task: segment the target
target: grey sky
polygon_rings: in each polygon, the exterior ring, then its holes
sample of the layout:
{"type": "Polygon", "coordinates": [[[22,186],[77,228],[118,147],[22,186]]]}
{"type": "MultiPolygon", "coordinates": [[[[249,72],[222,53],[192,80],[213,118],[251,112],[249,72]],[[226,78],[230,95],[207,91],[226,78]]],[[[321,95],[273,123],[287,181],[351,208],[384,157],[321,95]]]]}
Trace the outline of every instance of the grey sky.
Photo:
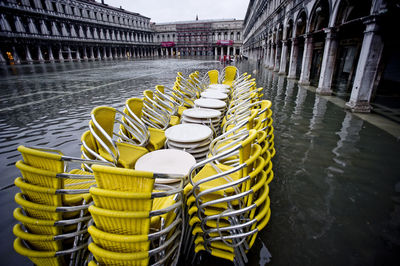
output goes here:
{"type": "MultiPolygon", "coordinates": [[[[131,1],[123,0],[103,0],[107,4],[116,7],[122,6],[125,10],[140,13],[140,14],[151,18],[151,21],[157,23],[179,21],[194,20],[197,13],[200,20],[205,19],[220,19],[227,18],[244,19],[249,0],[129,0],[131,1]]],[[[95,1],[100,2],[100,0],[95,1]]]]}

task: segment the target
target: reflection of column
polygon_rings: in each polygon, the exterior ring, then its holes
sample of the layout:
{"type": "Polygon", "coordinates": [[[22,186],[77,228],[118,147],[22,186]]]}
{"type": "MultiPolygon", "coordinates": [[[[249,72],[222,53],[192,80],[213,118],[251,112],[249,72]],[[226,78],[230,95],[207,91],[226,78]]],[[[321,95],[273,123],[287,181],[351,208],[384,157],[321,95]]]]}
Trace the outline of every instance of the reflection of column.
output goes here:
{"type": "Polygon", "coordinates": [[[333,75],[334,71],[336,57],[338,45],[338,42],[336,38],[336,34],[333,28],[326,28],[325,31],[327,35],[326,37],[323,57],[322,61],[321,70],[318,87],[316,92],[323,95],[330,95],[332,92],[331,88],[333,75]]]}
{"type": "Polygon", "coordinates": [[[26,55],[26,62],[30,64],[32,64],[32,60],[33,61],[31,56],[30,51],[28,46],[25,47],[26,55]]]}
{"type": "Polygon", "coordinates": [[[350,101],[346,103],[346,108],[350,109],[354,112],[369,112],[371,108],[370,105],[370,100],[373,89],[374,89],[376,77],[378,73],[378,67],[380,62],[383,49],[383,44],[382,37],[377,34],[378,26],[374,17],[364,22],[366,25],[366,29],[364,32],[364,37],[358,63],[351,94],[350,101]]]}
{"type": "Polygon", "coordinates": [[[315,96],[315,100],[313,110],[313,115],[311,121],[310,119],[309,132],[310,132],[316,129],[316,125],[321,124],[322,124],[323,119],[327,108],[327,104],[328,100],[324,98],[323,98],[316,94],[315,96]]]}
{"type": "Polygon", "coordinates": [[[52,48],[53,47],[49,46],[48,47],[49,61],[53,63],[55,61],[54,58],[52,48]]]}
{"type": "Polygon", "coordinates": [[[352,114],[350,112],[346,112],[346,114],[342,124],[341,130],[335,134],[340,138],[338,141],[336,147],[331,151],[336,155],[334,161],[341,166],[344,167],[348,164],[341,158],[346,158],[343,153],[359,153],[359,151],[354,151],[355,147],[355,144],[357,144],[360,138],[359,134],[362,129],[364,121],[361,119],[357,118],[352,114]]]}
{"type": "Polygon", "coordinates": [[[214,55],[217,56],[217,47],[215,47],[215,48],[214,51],[215,49],[214,55]]]}
{"type": "Polygon", "coordinates": [[[284,77],[280,75],[278,76],[277,89],[277,95],[281,95],[283,91],[284,83],[284,77]]]}
{"type": "Polygon", "coordinates": [[[295,81],[291,79],[287,79],[287,83],[285,95],[284,106],[282,110],[286,110],[287,104],[291,103],[290,99],[293,93],[294,88],[295,84],[295,81]]]}
{"type": "Polygon", "coordinates": [[[296,78],[296,72],[298,55],[298,51],[299,49],[298,44],[298,40],[299,39],[296,38],[292,39],[291,53],[289,61],[289,69],[288,78],[296,78]]]}
{"type": "Polygon", "coordinates": [[[298,91],[295,102],[296,104],[294,112],[295,115],[299,115],[301,113],[303,105],[307,95],[307,89],[300,87],[298,87],[298,91]]]}
{"type": "Polygon", "coordinates": [[[279,74],[286,74],[287,55],[287,40],[283,40],[282,43],[282,47],[281,58],[280,63],[279,74]]]}
{"type": "Polygon", "coordinates": [[[109,57],[112,61],[113,58],[112,49],[110,46],[108,50],[109,50],[109,57]]]}
{"type": "Polygon", "coordinates": [[[309,85],[310,83],[309,79],[310,77],[310,73],[312,60],[313,44],[313,39],[311,35],[307,35],[305,39],[305,43],[303,55],[302,66],[300,78],[299,83],[305,85],[309,85]]]}

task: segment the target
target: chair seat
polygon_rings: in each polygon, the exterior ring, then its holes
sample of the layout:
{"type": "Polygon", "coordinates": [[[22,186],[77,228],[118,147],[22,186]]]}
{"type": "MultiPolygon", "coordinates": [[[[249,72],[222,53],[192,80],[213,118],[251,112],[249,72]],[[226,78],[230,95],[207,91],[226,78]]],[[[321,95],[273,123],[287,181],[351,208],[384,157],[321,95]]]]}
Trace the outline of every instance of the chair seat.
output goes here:
{"type": "Polygon", "coordinates": [[[148,128],[150,135],[149,143],[146,148],[150,151],[158,150],[159,149],[163,148],[166,140],[165,133],[163,130],[154,128],[148,128]]]}
{"type": "Polygon", "coordinates": [[[180,122],[180,118],[177,116],[173,115],[170,117],[169,126],[171,126],[178,125],[180,122]]]}
{"type": "MultiPolygon", "coordinates": [[[[117,146],[120,155],[118,161],[118,165],[124,168],[133,169],[136,162],[139,158],[148,152],[149,151],[145,148],[141,147],[132,145],[127,143],[122,143],[116,142],[117,146]]],[[[101,156],[106,159],[110,161],[113,161],[111,155],[102,150],[99,150],[101,156]]]]}

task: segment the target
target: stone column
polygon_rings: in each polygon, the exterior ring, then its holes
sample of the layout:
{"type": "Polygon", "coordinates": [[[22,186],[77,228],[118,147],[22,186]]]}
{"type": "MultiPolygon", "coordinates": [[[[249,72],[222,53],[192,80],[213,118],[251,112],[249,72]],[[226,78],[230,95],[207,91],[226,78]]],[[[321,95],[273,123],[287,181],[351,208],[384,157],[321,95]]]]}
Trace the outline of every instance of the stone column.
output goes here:
{"type": "Polygon", "coordinates": [[[109,57],[112,61],[113,57],[112,53],[112,49],[110,46],[109,49],[109,57]]]}
{"type": "Polygon", "coordinates": [[[78,62],[81,61],[80,52],[79,53],[79,48],[77,48],[76,53],[76,59],[78,62]]]}
{"type": "Polygon", "coordinates": [[[267,43],[266,48],[266,52],[264,60],[264,66],[267,68],[269,64],[270,47],[270,45],[271,44],[267,43]]]}
{"type": "Polygon", "coordinates": [[[274,68],[275,52],[275,44],[273,43],[271,43],[271,47],[269,61],[269,69],[273,70],[272,69],[274,68]]]}
{"type": "Polygon", "coordinates": [[[12,48],[12,54],[14,62],[14,64],[20,64],[21,62],[18,55],[16,50],[14,46],[12,48]]]}
{"type": "Polygon", "coordinates": [[[51,46],[48,46],[49,60],[50,62],[54,63],[55,60],[54,59],[52,48],[51,46]]]}
{"type": "Polygon", "coordinates": [[[319,79],[319,83],[316,92],[322,95],[330,95],[332,92],[331,88],[334,71],[337,52],[338,42],[336,37],[336,33],[334,28],[325,28],[326,37],[324,49],[323,59],[322,60],[321,71],[319,79]]]}
{"type": "Polygon", "coordinates": [[[374,88],[376,79],[378,72],[378,67],[380,63],[384,44],[381,36],[377,32],[379,28],[375,17],[365,20],[366,27],[358,63],[351,94],[349,102],[346,103],[346,108],[350,109],[353,112],[368,112],[371,110],[370,101],[371,95],[374,88]]]}
{"type": "Polygon", "coordinates": [[[39,45],[37,49],[38,49],[38,60],[40,63],[44,63],[45,61],[43,57],[40,45],[39,45]]]}
{"type": "Polygon", "coordinates": [[[100,60],[101,60],[101,56],[100,47],[97,47],[97,59],[100,60]]]}
{"type": "Polygon", "coordinates": [[[310,77],[310,73],[312,60],[313,46],[313,39],[311,35],[306,35],[304,46],[303,58],[302,63],[301,75],[300,76],[299,84],[305,85],[309,85],[310,83],[309,79],[310,77]]]}
{"type": "Polygon", "coordinates": [[[291,53],[289,61],[289,71],[287,79],[288,78],[296,79],[296,73],[298,54],[298,40],[297,38],[293,38],[292,40],[291,53]]]}
{"type": "Polygon", "coordinates": [[[87,50],[85,45],[83,48],[83,59],[86,61],[88,61],[87,50]]]}
{"type": "Polygon", "coordinates": [[[284,75],[286,74],[287,56],[287,40],[283,40],[282,43],[282,48],[280,61],[280,65],[279,72],[278,74],[282,74],[284,75]]]}
{"type": "Polygon", "coordinates": [[[93,46],[90,46],[89,49],[89,59],[92,61],[96,60],[95,59],[93,46]]]}
{"type": "Polygon", "coordinates": [[[29,47],[27,46],[25,47],[26,55],[26,62],[30,64],[34,63],[33,62],[30,52],[29,47]]]}
{"type": "Polygon", "coordinates": [[[0,52],[0,64],[4,65],[5,64],[7,63],[3,55],[1,49],[0,52]]]}
{"type": "Polygon", "coordinates": [[[68,54],[68,59],[67,57],[68,61],[72,62],[73,61],[70,47],[68,46],[67,50],[68,54]]]}
{"type": "Polygon", "coordinates": [[[60,62],[64,62],[64,58],[62,53],[62,49],[60,46],[59,53],[59,60],[60,62]]]}
{"type": "Polygon", "coordinates": [[[106,60],[107,60],[108,56],[107,58],[107,54],[106,47],[103,47],[103,58],[101,59],[106,60]]]}
{"type": "Polygon", "coordinates": [[[273,70],[277,72],[278,72],[280,67],[281,45],[280,41],[277,41],[275,55],[275,59],[274,68],[273,70]]]}

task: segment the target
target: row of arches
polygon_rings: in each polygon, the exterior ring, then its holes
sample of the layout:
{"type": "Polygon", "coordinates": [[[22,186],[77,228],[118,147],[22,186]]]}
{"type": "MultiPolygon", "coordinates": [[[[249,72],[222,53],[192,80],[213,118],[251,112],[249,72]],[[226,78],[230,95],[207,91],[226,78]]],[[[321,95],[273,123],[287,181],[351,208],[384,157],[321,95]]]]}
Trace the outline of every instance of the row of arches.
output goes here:
{"type": "Polygon", "coordinates": [[[103,8],[98,5],[90,5],[90,3],[85,3],[73,1],[60,1],[38,0],[10,0],[7,4],[23,9],[29,9],[40,10],[40,11],[57,13],[59,15],[67,15],[85,19],[92,19],[98,21],[103,21],[108,23],[112,23],[129,27],[144,28],[150,28],[150,24],[149,20],[141,17],[108,9],[110,8],[103,8]]]}
{"type": "MultiPolygon", "coordinates": [[[[382,58],[385,37],[387,41],[394,41],[392,36],[383,36],[379,29],[382,19],[386,16],[381,9],[387,9],[387,2],[383,0],[367,0],[363,1],[349,0],[317,0],[305,2],[297,8],[288,12],[278,23],[268,25],[265,31],[261,34],[251,48],[245,47],[245,51],[249,52],[251,57],[262,59],[267,67],[282,74],[286,74],[290,78],[298,79],[300,84],[316,86],[318,93],[328,95],[333,93],[346,99],[346,106],[354,111],[367,112],[371,110],[370,101],[377,86],[377,82],[382,72],[382,58]]],[[[388,20],[395,20],[394,16],[388,20]]],[[[393,54],[393,50],[387,52],[393,54]]]]}
{"type": "Polygon", "coordinates": [[[107,27],[98,27],[98,25],[93,24],[79,23],[61,22],[53,20],[43,19],[39,19],[31,17],[22,17],[11,15],[1,14],[0,19],[0,31],[5,32],[27,34],[62,37],[87,39],[100,40],[108,40],[134,42],[153,42],[153,35],[149,33],[124,30],[107,27]]]}
{"type": "Polygon", "coordinates": [[[157,55],[152,47],[113,46],[109,46],[93,45],[83,46],[71,44],[50,44],[46,45],[42,44],[25,44],[27,45],[9,46],[4,46],[0,48],[0,63],[16,64],[27,63],[33,63],[56,62],[90,60],[92,61],[97,60],[108,60],[128,58],[137,58],[153,56],[157,55]]]}

